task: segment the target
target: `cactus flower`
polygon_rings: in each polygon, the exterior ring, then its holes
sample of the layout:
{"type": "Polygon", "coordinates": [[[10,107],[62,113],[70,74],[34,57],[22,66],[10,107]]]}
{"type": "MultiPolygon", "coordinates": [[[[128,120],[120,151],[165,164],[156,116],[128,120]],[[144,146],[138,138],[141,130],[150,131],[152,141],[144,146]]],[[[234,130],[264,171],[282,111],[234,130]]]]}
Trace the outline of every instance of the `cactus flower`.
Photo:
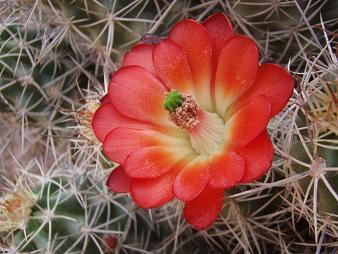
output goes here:
{"type": "Polygon", "coordinates": [[[0,197],[0,232],[4,232],[12,230],[20,229],[24,229],[32,211],[32,207],[34,206],[34,202],[36,198],[31,192],[23,188],[18,188],[17,190],[5,194],[0,197]]]}
{"type": "Polygon", "coordinates": [[[291,96],[293,88],[293,80],[288,72],[275,64],[259,64],[258,51],[253,40],[245,36],[234,34],[232,26],[227,17],[220,13],[216,13],[201,23],[189,19],[179,22],[171,29],[167,38],[161,38],[157,43],[142,43],[135,46],[124,57],[122,67],[112,75],[107,96],[98,110],[94,114],[92,125],[96,137],[102,142],[105,155],[120,165],[110,174],[107,184],[113,192],[128,192],[140,208],[158,207],[175,198],[184,202],[184,216],[187,222],[197,229],[205,229],[215,221],[222,208],[224,191],[237,185],[253,181],[263,176],[271,166],[273,155],[273,147],[265,129],[271,117],[280,112],[291,96]]]}

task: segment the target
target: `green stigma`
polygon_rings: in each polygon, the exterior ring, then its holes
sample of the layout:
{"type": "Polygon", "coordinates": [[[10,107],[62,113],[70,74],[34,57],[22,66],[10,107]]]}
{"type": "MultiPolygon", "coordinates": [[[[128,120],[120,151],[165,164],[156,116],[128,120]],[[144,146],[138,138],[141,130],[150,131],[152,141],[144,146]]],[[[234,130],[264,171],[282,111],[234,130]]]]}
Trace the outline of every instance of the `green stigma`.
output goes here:
{"type": "Polygon", "coordinates": [[[182,105],[184,99],[182,95],[182,94],[175,90],[173,90],[167,94],[165,99],[163,103],[163,108],[170,112],[176,111],[175,110],[176,108],[182,105]]]}

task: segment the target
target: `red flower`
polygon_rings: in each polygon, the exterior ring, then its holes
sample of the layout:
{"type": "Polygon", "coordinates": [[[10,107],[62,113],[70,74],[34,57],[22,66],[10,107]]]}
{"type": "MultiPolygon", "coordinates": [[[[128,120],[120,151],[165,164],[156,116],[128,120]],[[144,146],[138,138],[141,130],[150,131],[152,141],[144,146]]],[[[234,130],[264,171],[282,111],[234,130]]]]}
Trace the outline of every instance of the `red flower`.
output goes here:
{"type": "Polygon", "coordinates": [[[222,14],[216,13],[200,24],[190,19],[179,22],[171,30],[168,37],[155,44],[138,44],[124,58],[122,67],[112,76],[109,87],[108,97],[94,115],[92,125],[97,138],[102,142],[105,154],[112,160],[121,164],[110,175],[107,184],[114,192],[130,192],[132,197],[139,207],[150,208],[159,206],[171,200],[175,197],[185,202],[184,217],[193,226],[198,229],[206,228],[215,221],[223,205],[223,191],[240,183],[250,182],[259,178],[270,168],[273,155],[273,147],[266,132],[266,127],[270,119],[282,109],[292,94],[293,80],[288,72],[274,64],[259,64],[257,47],[251,38],[234,34],[230,21],[222,14]]]}
{"type": "Polygon", "coordinates": [[[114,251],[118,244],[118,240],[116,236],[112,234],[109,234],[105,235],[103,239],[105,244],[106,249],[109,251],[114,252],[114,251]]]}

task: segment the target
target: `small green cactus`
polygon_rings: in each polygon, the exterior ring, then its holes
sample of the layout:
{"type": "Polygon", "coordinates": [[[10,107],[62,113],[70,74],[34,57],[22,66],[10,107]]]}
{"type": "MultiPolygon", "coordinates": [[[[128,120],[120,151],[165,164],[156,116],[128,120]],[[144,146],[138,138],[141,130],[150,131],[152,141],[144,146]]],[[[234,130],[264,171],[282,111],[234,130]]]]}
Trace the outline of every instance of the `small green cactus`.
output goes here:
{"type": "MultiPolygon", "coordinates": [[[[95,191],[96,186],[92,186],[89,180],[79,179],[71,182],[62,178],[55,178],[47,180],[43,185],[35,187],[30,191],[30,195],[29,204],[23,199],[16,198],[15,203],[13,197],[10,204],[8,197],[6,202],[8,210],[2,216],[11,215],[10,208],[13,210],[14,204],[17,212],[15,216],[7,217],[7,220],[12,220],[11,227],[7,226],[6,231],[11,230],[14,232],[14,244],[18,247],[21,252],[58,253],[70,253],[74,252],[97,253],[109,247],[104,240],[105,235],[111,235],[122,241],[122,235],[124,227],[129,227],[132,218],[126,213],[126,209],[122,203],[123,199],[114,198],[112,203],[108,202],[111,197],[107,196],[105,201],[103,196],[98,195],[95,191]],[[19,213],[20,204],[25,207],[25,214],[19,213]],[[25,223],[15,223],[18,219],[22,220],[25,223]]],[[[14,197],[18,197],[19,193],[13,193],[14,197]]],[[[1,229],[6,230],[2,225],[1,229]]],[[[125,241],[129,241],[128,237],[125,241]]],[[[1,217],[0,224],[3,218],[1,217]]]]}

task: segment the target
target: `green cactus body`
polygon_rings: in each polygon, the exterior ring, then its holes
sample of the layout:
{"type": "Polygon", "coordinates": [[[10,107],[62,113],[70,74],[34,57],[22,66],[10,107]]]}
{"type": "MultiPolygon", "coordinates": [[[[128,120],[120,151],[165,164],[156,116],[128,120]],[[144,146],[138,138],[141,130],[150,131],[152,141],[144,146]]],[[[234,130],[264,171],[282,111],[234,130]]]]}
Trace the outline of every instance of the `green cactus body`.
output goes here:
{"type": "MultiPolygon", "coordinates": [[[[24,220],[14,212],[11,217],[0,205],[0,225],[7,225],[1,229],[0,248],[1,253],[137,253],[183,254],[198,253],[335,253],[338,207],[336,198],[338,190],[337,121],[338,78],[336,52],[336,11],[338,1],[237,0],[217,1],[200,0],[196,1],[138,0],[115,1],[107,0],[0,0],[0,184],[9,182],[4,172],[13,171],[11,190],[17,181],[25,182],[37,197],[33,204],[22,202],[24,220]],[[231,20],[236,33],[248,35],[257,43],[262,59],[261,64],[271,62],[282,65],[294,74],[296,87],[293,96],[284,111],[271,120],[268,131],[275,148],[275,157],[271,167],[266,175],[252,183],[240,184],[224,192],[225,203],[219,219],[206,231],[197,231],[183,222],[182,213],[183,205],[177,200],[164,206],[148,210],[136,208],[128,195],[112,193],[106,186],[108,171],[114,166],[105,156],[91,129],[91,118],[99,104],[99,100],[107,91],[110,77],[121,64],[124,54],[134,45],[141,43],[154,47],[157,41],[142,41],[143,34],[156,34],[158,38],[167,36],[167,30],[180,20],[190,17],[200,22],[215,12],[223,12],[231,20]],[[107,235],[115,245],[110,250],[105,242],[107,235]],[[89,101],[95,101],[95,110],[90,110],[89,101]],[[90,133],[77,131],[85,126],[90,133]],[[4,223],[4,218],[12,218],[11,223],[4,223]],[[42,152],[35,148],[37,142],[42,148],[42,152]],[[317,180],[317,193],[313,190],[317,180]]],[[[170,112],[181,105],[183,96],[172,91],[164,102],[163,107],[170,112]]]]}

